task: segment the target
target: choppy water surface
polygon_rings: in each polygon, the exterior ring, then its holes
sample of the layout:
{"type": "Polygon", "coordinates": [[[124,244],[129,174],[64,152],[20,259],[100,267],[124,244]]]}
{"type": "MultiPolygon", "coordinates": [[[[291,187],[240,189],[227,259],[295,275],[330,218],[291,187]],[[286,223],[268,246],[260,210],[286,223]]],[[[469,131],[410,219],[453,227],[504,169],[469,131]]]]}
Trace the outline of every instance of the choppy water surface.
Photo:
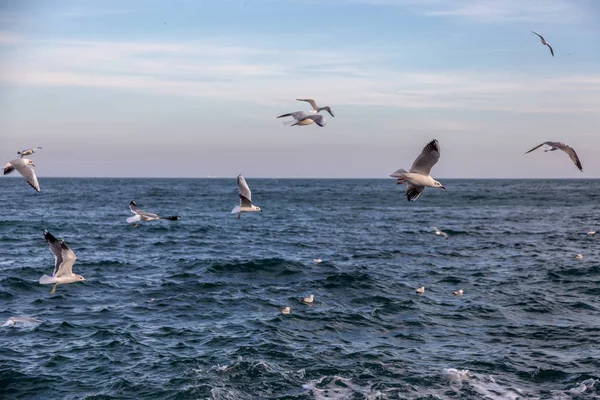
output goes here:
{"type": "Polygon", "coordinates": [[[587,230],[599,228],[600,181],[526,181],[444,180],[449,191],[427,189],[419,201],[409,204],[393,180],[265,180],[246,177],[262,213],[244,214],[240,220],[228,213],[238,202],[235,179],[178,180],[124,179],[40,179],[42,194],[37,194],[20,179],[0,179],[0,324],[15,315],[42,319],[43,323],[24,323],[0,328],[0,398],[179,399],[406,399],[600,399],[600,234],[588,237],[587,230]],[[43,238],[44,228],[66,241],[79,257],[74,267],[88,282],[58,286],[55,296],[49,294],[50,287],[36,283],[41,275],[52,273],[54,260],[43,238]],[[126,224],[132,198],[145,210],[182,216],[179,222],[157,221],[134,228],[126,224]],[[449,240],[435,236],[427,226],[434,225],[450,234],[449,240]],[[317,297],[313,305],[304,305],[299,299],[312,293],[317,297]],[[292,315],[280,315],[279,307],[292,306],[292,315]],[[466,293],[461,297],[450,294],[461,287],[466,293]],[[426,287],[424,295],[415,294],[416,286],[426,287]]]}

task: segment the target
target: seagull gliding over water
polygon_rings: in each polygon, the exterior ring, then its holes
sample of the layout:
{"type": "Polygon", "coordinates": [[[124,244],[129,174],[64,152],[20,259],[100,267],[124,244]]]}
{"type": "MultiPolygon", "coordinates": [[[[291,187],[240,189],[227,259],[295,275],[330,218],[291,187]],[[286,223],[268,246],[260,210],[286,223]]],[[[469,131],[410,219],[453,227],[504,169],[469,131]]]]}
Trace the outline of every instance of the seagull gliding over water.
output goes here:
{"type": "Polygon", "coordinates": [[[548,148],[544,152],[559,150],[561,150],[568,154],[571,159],[578,169],[583,172],[582,165],[574,149],[571,147],[561,142],[555,142],[547,141],[533,148],[525,153],[526,154],[532,152],[540,147],[545,146],[548,148]]]}
{"type": "Polygon", "coordinates": [[[34,188],[37,192],[41,191],[35,172],[32,166],[36,166],[35,165],[32,160],[25,158],[18,158],[11,161],[4,165],[4,175],[10,174],[16,169],[24,178],[29,185],[34,188]]]}
{"type": "Polygon", "coordinates": [[[239,206],[235,206],[231,212],[231,214],[238,214],[238,219],[241,219],[241,212],[256,212],[261,211],[261,208],[252,204],[251,196],[251,192],[247,183],[244,177],[240,174],[237,178],[238,187],[239,191],[240,204],[239,206]]]}
{"type": "Polygon", "coordinates": [[[49,247],[55,258],[55,266],[53,276],[43,275],[39,280],[39,284],[54,284],[50,293],[50,294],[54,294],[58,284],[65,284],[86,280],[81,275],[75,274],[71,271],[76,260],[76,255],[69,247],[65,241],[56,239],[51,233],[45,230],[44,235],[49,247]]]}

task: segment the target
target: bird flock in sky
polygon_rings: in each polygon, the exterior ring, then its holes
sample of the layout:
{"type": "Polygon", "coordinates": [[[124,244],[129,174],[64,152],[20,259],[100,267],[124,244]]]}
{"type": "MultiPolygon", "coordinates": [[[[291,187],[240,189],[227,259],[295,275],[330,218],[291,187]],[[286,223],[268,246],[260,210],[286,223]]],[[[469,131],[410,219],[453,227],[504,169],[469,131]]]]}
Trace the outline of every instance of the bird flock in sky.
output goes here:
{"type": "MultiPolygon", "coordinates": [[[[440,146],[438,141],[434,139],[425,146],[413,163],[409,171],[399,169],[389,175],[397,180],[398,185],[407,184],[406,195],[407,201],[415,201],[419,199],[426,187],[446,189],[443,185],[431,176],[431,169],[440,159],[440,146]]],[[[57,239],[45,229],[44,236],[55,259],[55,267],[52,276],[44,275],[39,280],[39,284],[53,284],[51,295],[55,292],[57,285],[71,283],[86,280],[80,275],[76,274],[72,271],[76,256],[64,240],[57,239]]],[[[324,128],[327,124],[327,119],[319,112],[326,111],[334,118],[334,114],[329,106],[319,107],[313,99],[297,99],[295,100],[309,103],[312,109],[308,111],[297,111],[280,115],[276,118],[293,118],[283,123],[289,126],[305,126],[315,124],[324,128]]],[[[23,157],[33,155],[43,147],[34,147],[16,152],[20,157],[6,163],[3,168],[5,176],[17,170],[34,190],[42,192],[34,169],[35,165],[32,160],[23,157]]],[[[232,209],[231,214],[237,214],[238,220],[244,212],[259,212],[261,208],[253,204],[250,189],[244,177],[240,174],[237,178],[240,203],[232,209]]],[[[141,222],[160,220],[178,221],[181,217],[177,216],[162,217],[156,214],[140,210],[133,199],[129,205],[130,210],[135,215],[126,219],[129,224],[135,224],[136,229],[141,222]]],[[[545,152],[559,150],[564,151],[570,158],[578,169],[583,172],[582,164],[573,148],[561,142],[546,141],[536,146],[524,154],[529,153],[541,147],[545,147],[545,152]]],[[[541,44],[547,46],[553,58],[555,52],[542,35],[531,31],[540,38],[541,44]]],[[[448,240],[448,234],[432,226],[435,234],[448,240]]],[[[314,300],[314,294],[301,299],[304,304],[312,304],[314,300]]],[[[280,310],[282,314],[291,314],[291,307],[287,306],[280,310]]],[[[451,293],[460,297],[464,293],[463,288],[451,293]]],[[[422,295],[425,291],[425,287],[418,287],[415,292],[422,295]]],[[[20,317],[6,323],[10,325],[18,322],[20,317]]],[[[583,255],[577,254],[576,259],[582,259],[583,255]]],[[[594,235],[596,231],[589,231],[588,235],[594,235]]],[[[317,263],[321,263],[322,259],[313,259],[317,263]]]]}

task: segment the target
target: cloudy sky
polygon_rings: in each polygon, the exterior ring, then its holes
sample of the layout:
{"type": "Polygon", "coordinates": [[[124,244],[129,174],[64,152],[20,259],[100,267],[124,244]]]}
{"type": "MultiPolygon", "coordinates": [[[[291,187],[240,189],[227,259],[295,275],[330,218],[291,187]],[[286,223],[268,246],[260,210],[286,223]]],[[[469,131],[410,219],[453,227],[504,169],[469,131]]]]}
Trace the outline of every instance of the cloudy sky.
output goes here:
{"type": "Polygon", "coordinates": [[[248,177],[387,177],[394,169],[408,168],[423,146],[434,137],[440,141],[442,156],[432,175],[437,178],[600,177],[600,19],[600,2],[593,0],[175,0],[65,0],[49,1],[5,0],[0,3],[0,155],[2,162],[12,159],[20,148],[44,146],[34,157],[38,176],[185,177],[230,177],[242,173],[248,177]],[[308,108],[295,98],[311,98],[334,109],[335,119],[327,114],[328,126],[286,127],[275,116],[308,108]],[[578,151],[585,173],[580,173],[563,152],[523,154],[545,140],[565,141],[578,151]],[[540,32],[554,48],[555,58],[531,31],[540,32]]]}

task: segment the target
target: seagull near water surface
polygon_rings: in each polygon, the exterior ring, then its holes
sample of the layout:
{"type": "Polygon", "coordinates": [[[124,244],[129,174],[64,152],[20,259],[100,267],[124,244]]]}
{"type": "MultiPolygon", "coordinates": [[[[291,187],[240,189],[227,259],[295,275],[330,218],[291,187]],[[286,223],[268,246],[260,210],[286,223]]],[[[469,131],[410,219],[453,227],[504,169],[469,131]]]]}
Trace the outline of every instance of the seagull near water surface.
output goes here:
{"type": "Polygon", "coordinates": [[[51,233],[45,230],[44,235],[49,247],[55,258],[55,267],[52,277],[44,274],[39,280],[39,284],[53,284],[50,294],[54,294],[58,284],[66,284],[86,280],[83,276],[73,273],[72,270],[74,264],[77,258],[74,252],[69,247],[65,241],[56,239],[51,233]]]}
{"type": "Polygon", "coordinates": [[[241,219],[241,212],[256,212],[261,211],[261,208],[252,204],[251,196],[251,192],[249,187],[244,177],[240,174],[237,178],[238,187],[239,191],[240,204],[239,206],[235,206],[231,212],[231,214],[238,214],[238,219],[241,219]]]}
{"type": "Polygon", "coordinates": [[[42,191],[38,182],[37,177],[33,168],[35,165],[32,160],[25,158],[18,158],[11,161],[4,165],[3,169],[5,175],[12,173],[15,169],[21,174],[28,184],[38,192],[42,191]]]}
{"type": "Polygon", "coordinates": [[[421,195],[426,187],[446,189],[441,183],[433,179],[430,174],[432,168],[438,161],[440,157],[440,149],[438,140],[434,139],[425,146],[420,154],[412,164],[410,171],[400,169],[391,174],[390,176],[398,179],[398,184],[408,183],[406,195],[408,201],[416,201],[421,195]]]}
{"type": "Polygon", "coordinates": [[[178,216],[172,216],[162,217],[156,214],[140,210],[137,206],[136,201],[132,200],[129,205],[131,212],[135,214],[135,216],[127,218],[127,222],[130,224],[135,223],[135,228],[137,228],[140,221],[150,221],[163,219],[164,220],[176,221],[181,218],[178,216]]]}
{"type": "Polygon", "coordinates": [[[582,165],[574,149],[564,143],[560,142],[554,142],[548,141],[543,143],[536,146],[524,154],[527,154],[539,148],[540,147],[545,146],[546,148],[545,152],[559,150],[561,150],[568,154],[571,159],[578,169],[583,172],[582,165]]]}
{"type": "Polygon", "coordinates": [[[302,101],[310,103],[313,109],[307,112],[301,111],[294,112],[280,115],[276,118],[288,117],[290,116],[295,120],[283,122],[284,124],[292,126],[301,125],[299,126],[310,125],[315,123],[321,127],[326,126],[327,122],[326,118],[318,113],[324,110],[328,112],[333,117],[335,117],[332,111],[329,106],[321,107],[317,106],[316,102],[312,99],[295,99],[298,101],[302,101]]]}
{"type": "Polygon", "coordinates": [[[552,48],[546,41],[543,37],[543,36],[533,31],[531,31],[531,32],[539,37],[542,44],[543,45],[547,45],[550,50],[552,56],[554,57],[554,53],[552,48]]]}

